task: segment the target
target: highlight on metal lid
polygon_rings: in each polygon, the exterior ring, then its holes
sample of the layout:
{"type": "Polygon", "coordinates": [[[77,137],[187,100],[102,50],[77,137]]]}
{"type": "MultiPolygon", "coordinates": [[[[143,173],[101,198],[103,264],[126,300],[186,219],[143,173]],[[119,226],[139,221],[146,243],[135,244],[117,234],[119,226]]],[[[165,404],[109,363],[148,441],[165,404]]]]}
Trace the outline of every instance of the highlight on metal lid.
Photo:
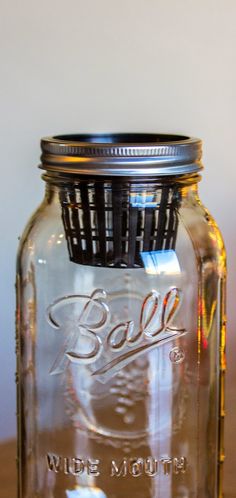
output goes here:
{"type": "Polygon", "coordinates": [[[202,143],[200,139],[179,135],[147,133],[111,133],[107,134],[83,134],[61,135],[43,138],[41,142],[42,154],[40,167],[48,171],[74,174],[102,176],[148,176],[157,175],[162,176],[192,174],[196,173],[202,169],[201,159],[202,153],[202,143]]]}

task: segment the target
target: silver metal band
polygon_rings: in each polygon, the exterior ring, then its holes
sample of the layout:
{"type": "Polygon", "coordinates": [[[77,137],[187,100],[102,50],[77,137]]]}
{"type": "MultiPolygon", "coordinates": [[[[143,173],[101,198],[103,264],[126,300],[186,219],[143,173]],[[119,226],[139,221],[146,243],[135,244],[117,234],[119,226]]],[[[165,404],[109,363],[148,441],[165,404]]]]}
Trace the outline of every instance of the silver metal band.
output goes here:
{"type": "Polygon", "coordinates": [[[149,176],[158,175],[162,176],[192,174],[202,170],[201,157],[202,153],[201,140],[184,136],[156,134],[126,133],[127,134],[67,135],[43,138],[41,142],[42,152],[41,160],[42,160],[41,168],[50,171],[65,173],[89,175],[114,176],[149,176]]]}

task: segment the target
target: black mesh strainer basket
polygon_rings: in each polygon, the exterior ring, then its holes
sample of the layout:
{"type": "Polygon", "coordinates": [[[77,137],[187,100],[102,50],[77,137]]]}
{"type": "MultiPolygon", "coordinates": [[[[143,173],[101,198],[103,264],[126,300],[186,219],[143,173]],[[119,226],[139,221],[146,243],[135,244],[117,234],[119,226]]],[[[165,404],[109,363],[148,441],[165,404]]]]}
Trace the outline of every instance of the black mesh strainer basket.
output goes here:
{"type": "Polygon", "coordinates": [[[179,199],[179,194],[177,188],[166,186],[160,187],[154,192],[140,190],[132,184],[121,185],[117,183],[87,182],[83,181],[76,186],[61,189],[60,196],[62,211],[62,216],[69,253],[71,261],[82,264],[103,266],[126,267],[138,267],[143,266],[141,255],[144,252],[174,249],[176,241],[178,221],[177,210],[179,199]]]}

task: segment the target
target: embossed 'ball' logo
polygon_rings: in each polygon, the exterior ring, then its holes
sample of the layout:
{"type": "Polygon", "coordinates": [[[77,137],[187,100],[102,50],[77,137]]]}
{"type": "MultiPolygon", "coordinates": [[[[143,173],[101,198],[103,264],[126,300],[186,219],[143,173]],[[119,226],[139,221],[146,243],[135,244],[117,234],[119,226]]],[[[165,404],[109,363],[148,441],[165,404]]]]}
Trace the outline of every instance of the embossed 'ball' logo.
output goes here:
{"type": "Polygon", "coordinates": [[[145,353],[186,333],[185,329],[176,327],[172,323],[181,302],[181,291],[173,286],[163,297],[155,290],[149,293],[141,302],[141,308],[139,314],[139,321],[132,319],[124,320],[114,324],[111,319],[111,304],[115,310],[116,297],[108,296],[104,290],[98,288],[90,295],[70,295],[57,299],[47,310],[48,320],[51,326],[65,333],[66,339],[50,370],[50,374],[58,374],[63,372],[68,366],[70,362],[90,366],[91,375],[98,377],[101,381],[105,382],[129,363],[145,353]],[[74,324],[72,329],[68,327],[70,307],[74,303],[77,307],[74,315],[74,324]],[[63,323],[56,318],[57,311],[68,308],[68,316],[64,313],[63,323]]]}

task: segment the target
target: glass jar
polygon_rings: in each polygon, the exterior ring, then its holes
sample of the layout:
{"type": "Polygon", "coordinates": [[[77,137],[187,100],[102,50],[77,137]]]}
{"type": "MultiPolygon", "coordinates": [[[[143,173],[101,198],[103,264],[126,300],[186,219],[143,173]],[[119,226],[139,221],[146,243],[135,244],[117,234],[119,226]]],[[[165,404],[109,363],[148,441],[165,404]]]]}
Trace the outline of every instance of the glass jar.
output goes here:
{"type": "Polygon", "coordinates": [[[224,459],[222,437],[224,414],[225,330],[225,253],[222,238],[215,222],[198,197],[198,183],[201,166],[201,141],[189,137],[149,134],[113,134],[107,135],[81,135],[50,137],[42,140],[42,167],[46,184],[45,198],[29,222],[21,239],[17,267],[17,361],[18,399],[18,498],[209,498],[222,498],[222,463],[224,459]]]}

